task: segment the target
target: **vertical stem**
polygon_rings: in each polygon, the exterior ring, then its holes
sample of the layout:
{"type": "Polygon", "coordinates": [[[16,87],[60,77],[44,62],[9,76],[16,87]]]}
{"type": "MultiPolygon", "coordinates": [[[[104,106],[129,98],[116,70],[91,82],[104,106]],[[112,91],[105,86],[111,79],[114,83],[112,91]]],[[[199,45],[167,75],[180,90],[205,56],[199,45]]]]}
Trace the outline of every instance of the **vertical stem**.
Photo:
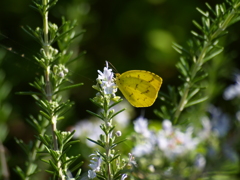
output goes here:
{"type": "Polygon", "coordinates": [[[43,5],[45,8],[43,16],[43,24],[44,42],[43,46],[45,47],[43,47],[45,52],[48,57],[49,55],[49,42],[48,37],[49,33],[48,30],[49,32],[48,28],[49,30],[48,25],[48,10],[47,3],[48,5],[48,0],[42,0],[43,4],[43,5]]]}
{"type": "MultiPolygon", "coordinates": [[[[48,0],[42,0],[43,5],[45,9],[43,13],[43,33],[44,39],[43,48],[47,57],[46,57],[45,61],[46,65],[45,75],[46,87],[46,94],[47,98],[50,103],[52,102],[52,91],[50,79],[50,74],[51,72],[49,62],[50,57],[49,50],[50,45],[49,42],[49,36],[48,19],[48,0]]],[[[55,132],[57,129],[57,117],[53,114],[51,118],[52,128],[52,134],[53,140],[54,150],[58,150],[58,147],[57,138],[55,134],[55,132]]]]}
{"type": "Polygon", "coordinates": [[[55,116],[52,117],[52,123],[51,121],[52,125],[52,129],[53,141],[54,150],[58,150],[58,146],[57,137],[55,133],[57,129],[56,124],[57,126],[57,117],[55,116]]]}
{"type": "Polygon", "coordinates": [[[107,167],[108,176],[108,180],[111,180],[112,179],[111,174],[111,166],[109,165],[111,165],[109,161],[110,155],[110,149],[109,145],[110,139],[110,135],[108,132],[106,139],[106,148],[105,146],[107,159],[107,163],[106,167],[107,165],[106,169],[107,167]]]}
{"type": "Polygon", "coordinates": [[[111,135],[110,133],[112,132],[109,132],[109,123],[110,119],[108,117],[109,111],[108,113],[109,107],[108,109],[109,105],[109,103],[105,98],[104,107],[105,107],[104,109],[105,113],[104,111],[105,119],[105,126],[107,130],[105,131],[107,131],[106,136],[106,142],[105,149],[107,158],[106,171],[108,173],[107,177],[108,176],[107,180],[112,180],[112,178],[111,174],[112,174],[111,170],[110,155],[111,155],[110,142],[111,135]]]}
{"type": "Polygon", "coordinates": [[[2,168],[2,172],[3,180],[9,180],[9,175],[10,177],[9,173],[6,159],[5,149],[1,141],[0,144],[0,163],[2,168]]]}

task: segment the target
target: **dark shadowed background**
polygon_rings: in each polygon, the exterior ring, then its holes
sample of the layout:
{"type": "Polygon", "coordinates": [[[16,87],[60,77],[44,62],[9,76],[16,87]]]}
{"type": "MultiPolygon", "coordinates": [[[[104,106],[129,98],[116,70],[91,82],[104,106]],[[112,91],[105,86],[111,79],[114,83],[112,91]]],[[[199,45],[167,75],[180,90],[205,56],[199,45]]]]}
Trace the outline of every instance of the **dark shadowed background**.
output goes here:
{"type": "MultiPolygon", "coordinates": [[[[103,70],[106,60],[110,62],[117,70],[120,73],[132,69],[147,70],[155,73],[163,78],[163,84],[161,90],[167,92],[167,85],[179,85],[181,82],[177,79],[178,74],[175,65],[180,56],[172,49],[172,43],[175,42],[184,45],[191,36],[190,30],[197,30],[192,23],[193,19],[200,21],[200,15],[197,11],[196,6],[206,11],[205,0],[183,0],[179,1],[173,0],[115,0],[111,1],[103,0],[59,0],[58,4],[50,11],[49,20],[60,26],[61,22],[61,16],[66,16],[66,19],[77,19],[79,25],[76,29],[77,31],[86,30],[83,36],[77,39],[72,48],[76,53],[84,51],[88,52],[71,66],[69,68],[71,75],[71,80],[75,83],[83,82],[85,86],[77,87],[64,95],[76,103],[72,109],[66,116],[67,120],[60,122],[59,128],[63,130],[75,124],[78,120],[86,118],[89,116],[86,112],[87,109],[93,111],[98,110],[88,99],[94,97],[96,92],[92,88],[97,77],[97,70],[103,70]]],[[[31,114],[36,115],[39,110],[32,97],[28,96],[20,96],[15,94],[16,92],[34,90],[28,85],[43,72],[35,63],[32,56],[39,52],[40,46],[28,35],[20,27],[28,25],[34,29],[42,24],[40,15],[30,7],[31,0],[23,0],[19,1],[13,0],[1,1],[0,3],[1,10],[0,15],[0,37],[1,53],[5,53],[0,67],[6,74],[6,80],[10,82],[12,86],[12,90],[7,100],[8,100],[12,107],[12,112],[8,122],[9,128],[9,135],[5,142],[7,148],[9,152],[9,157],[15,157],[15,161],[11,159],[10,163],[13,167],[21,161],[22,152],[13,139],[15,137],[22,139],[27,142],[33,138],[34,130],[27,124],[25,119],[31,114]],[[20,56],[24,53],[24,57],[20,56]]],[[[231,36],[230,38],[223,38],[222,43],[227,45],[225,53],[229,55],[229,61],[223,68],[228,67],[229,70],[224,73],[219,81],[223,82],[224,86],[231,82],[232,74],[229,74],[234,68],[239,67],[238,58],[238,47],[240,47],[239,36],[239,30],[240,25],[236,24],[234,27],[229,29],[231,36]]],[[[157,100],[153,107],[144,110],[146,116],[151,119],[157,119],[152,110],[157,108],[161,105],[161,101],[157,100]]],[[[220,105],[227,109],[219,99],[222,94],[217,94],[213,102],[220,105]]],[[[218,0],[208,0],[207,2],[212,5],[222,2],[218,0]]],[[[136,115],[133,119],[141,114],[142,110],[136,109],[136,115]]],[[[117,95],[122,95],[119,91],[117,95]]]]}

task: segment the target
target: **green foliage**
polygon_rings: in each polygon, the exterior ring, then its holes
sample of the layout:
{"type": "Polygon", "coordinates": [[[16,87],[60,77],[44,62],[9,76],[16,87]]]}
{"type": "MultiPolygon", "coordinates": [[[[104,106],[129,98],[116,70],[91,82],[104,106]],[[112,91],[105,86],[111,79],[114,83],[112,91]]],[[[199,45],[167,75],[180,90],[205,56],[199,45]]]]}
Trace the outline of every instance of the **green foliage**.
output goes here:
{"type": "Polygon", "coordinates": [[[37,164],[40,156],[39,153],[43,156],[51,156],[47,161],[44,157],[41,159],[49,165],[50,170],[45,170],[51,174],[52,174],[52,179],[56,179],[60,178],[64,180],[72,177],[71,170],[77,170],[76,179],[79,177],[81,170],[77,169],[83,164],[75,161],[79,160],[80,155],[68,157],[67,153],[71,148],[74,143],[78,143],[78,141],[72,141],[72,139],[74,132],[62,132],[57,129],[57,122],[63,119],[65,114],[72,107],[73,103],[69,100],[63,100],[62,96],[60,92],[82,85],[82,83],[72,85],[66,85],[72,82],[67,78],[69,73],[66,64],[71,61],[72,53],[69,49],[71,42],[82,33],[75,35],[74,29],[77,25],[76,21],[67,21],[62,17],[62,24],[59,28],[55,23],[48,22],[48,15],[49,9],[53,7],[57,2],[56,0],[48,1],[33,1],[33,8],[42,14],[43,20],[43,28],[37,27],[35,31],[29,27],[23,29],[41,45],[40,54],[34,57],[34,58],[43,69],[43,75],[39,77],[32,83],[29,84],[39,92],[21,92],[17,94],[32,95],[40,109],[38,119],[35,119],[32,115],[28,121],[38,131],[37,140],[33,143],[28,144],[30,145],[25,145],[21,140],[17,140],[18,144],[22,147],[30,159],[26,164],[27,165],[26,170],[22,170],[19,166],[16,170],[22,179],[27,180],[40,170],[37,164]],[[52,47],[55,42],[58,44],[59,50],[52,47]],[[48,135],[47,129],[51,127],[52,134],[48,135]]]}
{"type": "MultiPolygon", "coordinates": [[[[1,68],[0,71],[0,155],[1,159],[0,166],[0,177],[2,177],[6,179],[8,179],[10,175],[8,171],[8,168],[6,155],[6,151],[4,146],[3,143],[7,137],[8,133],[7,121],[8,121],[11,110],[12,109],[9,103],[6,102],[6,100],[11,90],[11,85],[10,83],[6,81],[6,76],[3,70],[1,68]]],[[[5,52],[1,50],[0,53],[0,65],[5,53],[5,52]]]]}
{"type": "Polygon", "coordinates": [[[198,104],[208,99],[208,97],[204,95],[204,90],[205,88],[202,83],[204,79],[208,76],[208,72],[204,71],[204,65],[210,60],[217,55],[223,51],[223,47],[219,46],[219,39],[223,36],[227,34],[227,28],[231,25],[239,20],[239,11],[240,1],[228,1],[227,5],[224,3],[217,5],[214,10],[209,4],[206,4],[209,10],[205,12],[197,7],[197,10],[202,14],[202,24],[197,23],[199,22],[193,21],[193,22],[200,32],[191,31],[194,37],[187,42],[188,46],[189,47],[185,48],[177,44],[172,45],[176,51],[181,54],[180,61],[175,65],[180,73],[179,78],[183,84],[176,88],[169,86],[169,93],[167,94],[160,92],[161,100],[167,103],[167,106],[162,106],[160,111],[155,111],[155,113],[164,119],[171,119],[176,125],[179,120],[182,113],[185,109],[198,104]]]}
{"type": "Polygon", "coordinates": [[[122,99],[116,96],[114,89],[116,88],[114,83],[112,71],[108,69],[108,65],[104,69],[104,73],[98,73],[103,77],[97,79],[97,85],[92,87],[98,91],[97,95],[91,100],[96,106],[100,108],[100,112],[97,114],[93,112],[88,111],[91,115],[95,116],[103,121],[100,127],[104,133],[100,135],[98,140],[94,140],[89,138],[87,139],[101,147],[101,150],[96,150],[95,154],[92,154],[93,157],[90,164],[91,170],[88,171],[88,179],[94,179],[96,178],[102,180],[102,179],[115,180],[127,175],[122,174],[127,171],[127,167],[130,162],[125,161],[121,159],[122,154],[116,150],[118,145],[125,141],[124,139],[119,139],[121,132],[115,132],[115,126],[113,125],[112,118],[126,109],[122,109],[116,112],[115,113],[114,107],[122,101],[122,99]],[[112,92],[104,89],[111,87],[112,84],[112,92]]]}

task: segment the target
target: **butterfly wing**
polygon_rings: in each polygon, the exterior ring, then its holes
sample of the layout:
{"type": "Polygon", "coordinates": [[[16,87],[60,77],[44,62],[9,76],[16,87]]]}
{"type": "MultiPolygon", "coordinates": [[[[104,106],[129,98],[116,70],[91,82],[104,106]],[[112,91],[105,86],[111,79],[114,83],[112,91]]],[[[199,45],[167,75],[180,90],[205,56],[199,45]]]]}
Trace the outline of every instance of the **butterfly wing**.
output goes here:
{"type": "Polygon", "coordinates": [[[155,101],[157,97],[159,89],[160,89],[162,82],[162,78],[161,78],[157,75],[148,71],[140,70],[132,70],[130,71],[125,72],[122,74],[116,74],[116,83],[118,87],[124,96],[133,106],[138,107],[148,107],[152,105],[155,101]]]}

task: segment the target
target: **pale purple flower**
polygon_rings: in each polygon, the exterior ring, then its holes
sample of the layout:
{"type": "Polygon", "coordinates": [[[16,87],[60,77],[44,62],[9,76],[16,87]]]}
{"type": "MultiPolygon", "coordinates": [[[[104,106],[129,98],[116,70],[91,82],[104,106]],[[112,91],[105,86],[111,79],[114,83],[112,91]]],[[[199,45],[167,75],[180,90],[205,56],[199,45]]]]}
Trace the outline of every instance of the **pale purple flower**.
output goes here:
{"type": "Polygon", "coordinates": [[[151,133],[150,132],[148,128],[148,120],[145,118],[141,116],[137,118],[134,122],[134,128],[135,132],[136,132],[143,135],[145,137],[149,137],[151,133]]]}
{"type": "Polygon", "coordinates": [[[143,144],[138,144],[133,148],[132,153],[134,156],[139,157],[146,155],[148,155],[152,153],[154,149],[154,146],[151,142],[147,141],[145,142],[141,143],[143,144]]]}
{"type": "Polygon", "coordinates": [[[96,176],[96,172],[92,170],[88,170],[88,178],[90,179],[94,179],[96,176]]]}
{"type": "Polygon", "coordinates": [[[125,175],[124,173],[121,177],[121,180],[125,180],[127,177],[126,173],[125,175]]]}
{"type": "Polygon", "coordinates": [[[203,117],[201,120],[203,129],[198,133],[198,137],[203,140],[205,140],[209,138],[212,132],[212,126],[209,118],[207,117],[203,117]]]}
{"type": "Polygon", "coordinates": [[[137,164],[135,160],[134,161],[134,157],[132,153],[127,154],[129,155],[129,160],[128,164],[132,166],[137,166],[137,164]]]}
{"type": "Polygon", "coordinates": [[[188,128],[185,132],[183,132],[177,128],[173,128],[169,120],[164,120],[162,124],[163,124],[163,129],[159,131],[158,136],[158,146],[165,156],[166,157],[170,159],[174,159],[177,157],[185,155],[190,151],[192,151],[196,149],[198,144],[199,144],[199,139],[193,137],[193,130],[192,128],[188,128]]]}
{"type": "Polygon", "coordinates": [[[75,130],[74,137],[75,138],[80,138],[84,141],[85,141],[88,146],[91,147],[95,146],[96,144],[86,139],[86,137],[89,137],[91,139],[97,139],[102,132],[102,131],[99,127],[101,123],[101,122],[93,120],[94,119],[83,119],[85,120],[80,120],[80,121],[76,123],[72,129],[73,130],[75,130]]]}
{"type": "Polygon", "coordinates": [[[170,135],[173,131],[172,122],[169,120],[164,120],[162,123],[162,128],[166,134],[170,135]]]}
{"type": "Polygon", "coordinates": [[[237,111],[236,113],[236,117],[239,122],[240,122],[240,111],[237,111]]]}
{"type": "Polygon", "coordinates": [[[93,154],[89,155],[93,157],[92,158],[90,161],[89,167],[94,171],[99,171],[100,170],[100,166],[102,161],[101,157],[95,154],[93,154]]]}
{"type": "Polygon", "coordinates": [[[202,131],[199,132],[199,136],[202,140],[206,140],[207,139],[212,135],[214,135],[218,137],[223,137],[226,135],[230,128],[230,118],[218,108],[214,107],[215,106],[210,106],[208,109],[209,114],[210,112],[210,117],[206,117],[206,116],[201,119],[203,128],[202,131]]]}
{"type": "Polygon", "coordinates": [[[100,84],[104,92],[104,94],[112,94],[114,96],[117,91],[117,87],[114,81],[114,72],[113,74],[112,69],[108,69],[108,63],[106,60],[106,68],[105,66],[103,71],[102,73],[99,69],[98,72],[98,76],[97,80],[101,82],[101,84],[100,84]]]}
{"type": "Polygon", "coordinates": [[[118,131],[115,133],[117,137],[120,137],[122,134],[122,132],[120,131],[118,131]]]}
{"type": "Polygon", "coordinates": [[[217,136],[221,137],[225,136],[230,128],[230,121],[229,117],[220,110],[220,109],[213,106],[210,106],[209,109],[210,115],[211,113],[211,118],[212,130],[217,136]]]}
{"type": "Polygon", "coordinates": [[[196,168],[199,170],[203,170],[203,168],[204,168],[206,164],[206,160],[204,156],[202,154],[198,154],[196,157],[195,162],[196,163],[194,163],[196,168]]]}
{"type": "Polygon", "coordinates": [[[235,81],[236,83],[232,85],[231,85],[225,89],[223,96],[225,100],[230,100],[240,96],[240,74],[235,74],[235,81]]]}

